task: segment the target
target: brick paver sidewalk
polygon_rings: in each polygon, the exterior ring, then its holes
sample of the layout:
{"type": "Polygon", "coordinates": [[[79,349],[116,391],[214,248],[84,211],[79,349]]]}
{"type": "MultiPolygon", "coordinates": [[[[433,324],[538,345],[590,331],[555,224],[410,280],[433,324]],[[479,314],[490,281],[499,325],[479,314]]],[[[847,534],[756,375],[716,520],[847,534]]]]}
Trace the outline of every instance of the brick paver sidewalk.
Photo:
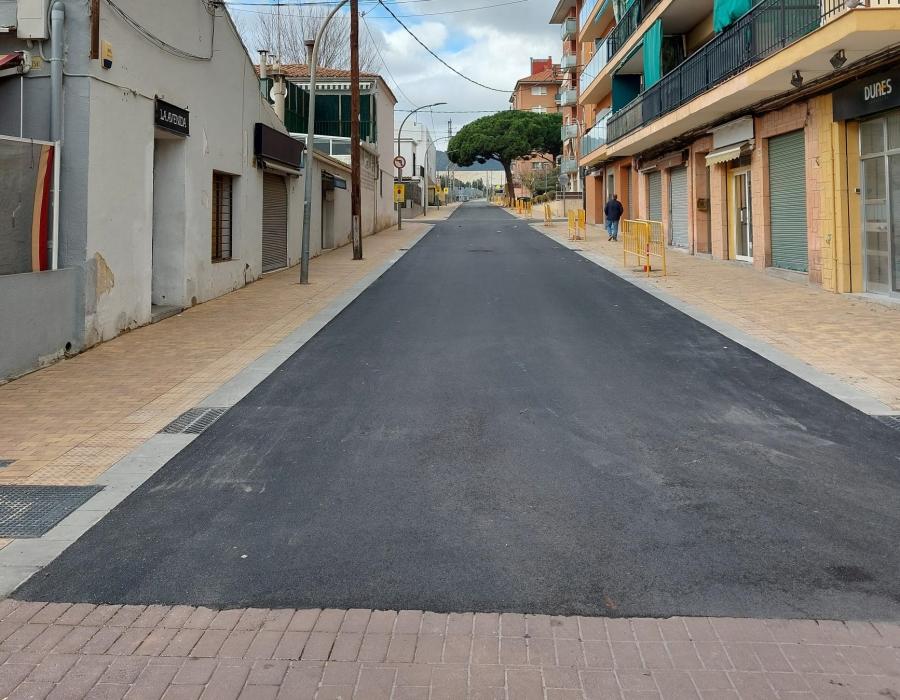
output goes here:
{"type": "MultiPolygon", "coordinates": [[[[311,263],[310,286],[297,284],[297,267],[269,275],[248,286],[153,325],[120,336],[78,356],[0,386],[0,460],[13,460],[12,465],[0,470],[0,484],[88,484],[186,410],[194,406],[283,339],[425,231],[423,219],[405,222],[403,232],[393,229],[365,238],[365,261],[353,262],[347,247],[316,257],[311,263]]],[[[453,209],[443,209],[430,215],[429,220],[445,218],[453,209]]],[[[0,548],[9,542],[0,538],[0,548]]]]}
{"type": "Polygon", "coordinates": [[[597,698],[671,699],[860,698],[894,700],[900,696],[900,624],[691,618],[651,619],[611,619],[510,614],[450,614],[357,610],[215,610],[182,606],[106,606],[2,602],[0,611],[0,698],[209,698],[213,700],[236,698],[432,698],[584,699],[597,698]]]}
{"type": "MultiPolygon", "coordinates": [[[[896,351],[900,338],[900,304],[873,302],[858,295],[841,295],[824,291],[819,287],[761,272],[744,263],[713,260],[670,249],[668,256],[668,277],[654,276],[649,280],[663,291],[805,362],[820,371],[855,387],[879,400],[893,410],[900,411],[900,354],[896,351]]],[[[622,244],[609,242],[602,227],[590,225],[586,241],[576,241],[579,248],[605,256],[610,267],[623,271],[622,244]]],[[[568,242],[566,223],[551,227],[535,226],[552,238],[568,242]]]]}

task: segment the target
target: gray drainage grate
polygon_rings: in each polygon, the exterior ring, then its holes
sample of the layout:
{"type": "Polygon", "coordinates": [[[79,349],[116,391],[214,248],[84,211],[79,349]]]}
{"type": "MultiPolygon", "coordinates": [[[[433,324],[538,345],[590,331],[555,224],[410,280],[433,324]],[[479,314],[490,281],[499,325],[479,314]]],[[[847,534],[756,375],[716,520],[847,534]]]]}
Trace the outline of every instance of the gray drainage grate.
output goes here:
{"type": "Polygon", "coordinates": [[[97,493],[102,490],[102,486],[0,486],[0,537],[17,538],[37,538],[44,534],[97,493]]]}
{"type": "Polygon", "coordinates": [[[169,434],[200,434],[226,413],[228,408],[215,407],[217,408],[200,407],[191,409],[184,413],[163,429],[161,432],[169,434]]]}
{"type": "Polygon", "coordinates": [[[884,416],[874,416],[877,420],[891,428],[899,432],[900,432],[900,415],[886,415],[884,416]]]}

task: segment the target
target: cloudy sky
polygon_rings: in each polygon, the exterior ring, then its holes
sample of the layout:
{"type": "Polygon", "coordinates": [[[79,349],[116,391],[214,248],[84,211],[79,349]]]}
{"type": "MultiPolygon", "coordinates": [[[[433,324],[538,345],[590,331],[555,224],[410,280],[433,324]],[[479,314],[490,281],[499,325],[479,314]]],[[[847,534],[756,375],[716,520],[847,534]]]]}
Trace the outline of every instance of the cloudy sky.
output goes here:
{"type": "MultiPolygon", "coordinates": [[[[364,21],[380,46],[380,57],[387,66],[378,68],[397,95],[399,109],[442,101],[449,105],[435,109],[433,116],[424,112],[421,121],[440,136],[446,136],[448,120],[452,119],[454,132],[465,123],[482,115],[464,113],[473,110],[499,110],[508,108],[509,92],[519,77],[529,74],[529,58],[552,56],[558,62],[561,45],[558,26],[548,25],[548,19],[556,3],[550,0],[392,0],[390,7],[421,40],[457,70],[479,82],[506,92],[494,92],[474,85],[455,75],[428,54],[383,8],[368,0],[361,0],[360,7],[365,14],[364,21]],[[437,113],[438,110],[458,112],[453,114],[437,113]]],[[[255,19],[241,5],[228,5],[239,22],[255,19]]],[[[445,140],[438,143],[439,149],[447,144],[445,140]]],[[[298,4],[300,0],[281,0],[298,4]]]]}

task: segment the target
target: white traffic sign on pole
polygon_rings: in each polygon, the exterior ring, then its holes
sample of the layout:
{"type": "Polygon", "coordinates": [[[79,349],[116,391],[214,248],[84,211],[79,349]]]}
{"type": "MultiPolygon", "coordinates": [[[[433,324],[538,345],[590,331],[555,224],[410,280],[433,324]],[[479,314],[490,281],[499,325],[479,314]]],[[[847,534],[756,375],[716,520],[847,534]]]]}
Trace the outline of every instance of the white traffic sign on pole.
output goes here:
{"type": "Polygon", "coordinates": [[[399,155],[394,158],[393,163],[398,170],[402,170],[406,165],[406,160],[403,156],[399,155]]]}

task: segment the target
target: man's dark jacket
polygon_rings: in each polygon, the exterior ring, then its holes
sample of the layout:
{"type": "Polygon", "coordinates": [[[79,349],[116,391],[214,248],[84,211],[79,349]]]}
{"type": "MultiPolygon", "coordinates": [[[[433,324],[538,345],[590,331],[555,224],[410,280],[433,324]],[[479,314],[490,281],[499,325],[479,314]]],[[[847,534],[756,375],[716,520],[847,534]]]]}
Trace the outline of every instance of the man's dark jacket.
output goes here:
{"type": "Polygon", "coordinates": [[[610,200],[605,204],[604,212],[606,219],[612,221],[617,221],[621,219],[624,209],[623,205],[617,200],[610,200]]]}

